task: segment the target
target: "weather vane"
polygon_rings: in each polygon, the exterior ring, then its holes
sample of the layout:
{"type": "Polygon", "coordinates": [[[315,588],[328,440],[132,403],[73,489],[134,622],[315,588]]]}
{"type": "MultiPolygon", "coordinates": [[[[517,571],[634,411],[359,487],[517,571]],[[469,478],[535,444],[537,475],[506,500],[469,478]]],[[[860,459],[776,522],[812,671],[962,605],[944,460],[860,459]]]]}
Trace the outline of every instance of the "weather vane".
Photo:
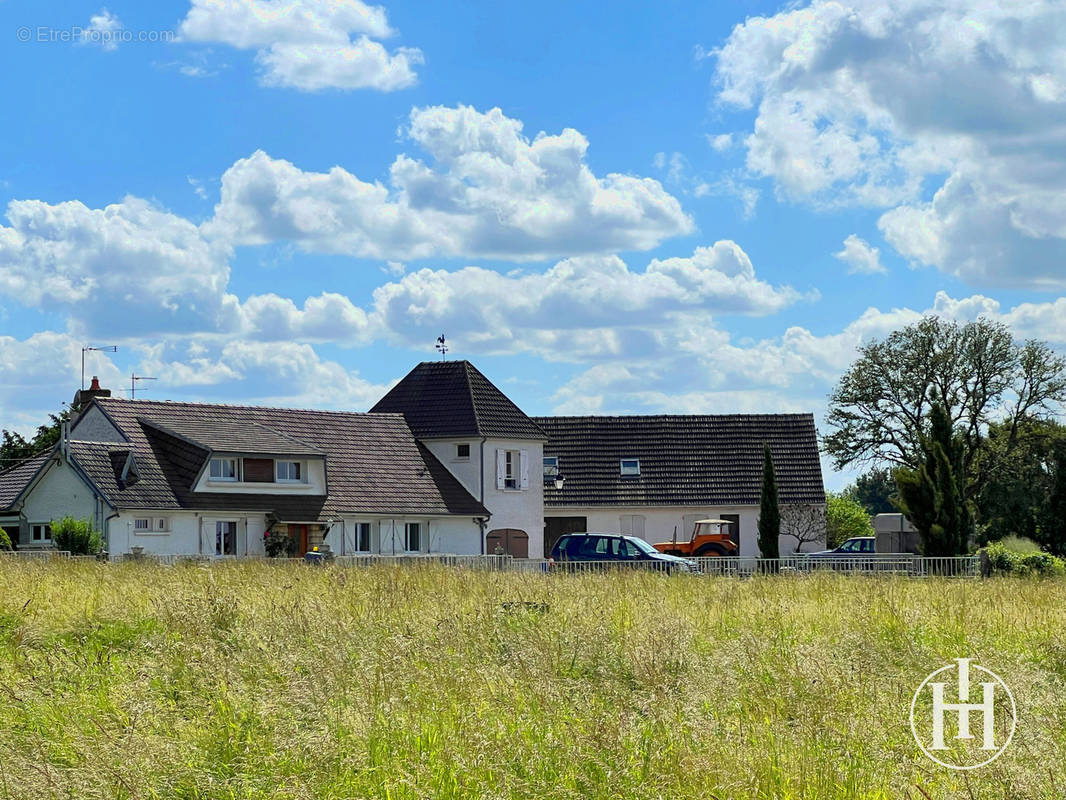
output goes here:
{"type": "Polygon", "coordinates": [[[446,339],[444,333],[443,333],[437,338],[435,348],[441,353],[442,361],[446,361],[446,355],[448,351],[448,347],[446,344],[446,339]]]}

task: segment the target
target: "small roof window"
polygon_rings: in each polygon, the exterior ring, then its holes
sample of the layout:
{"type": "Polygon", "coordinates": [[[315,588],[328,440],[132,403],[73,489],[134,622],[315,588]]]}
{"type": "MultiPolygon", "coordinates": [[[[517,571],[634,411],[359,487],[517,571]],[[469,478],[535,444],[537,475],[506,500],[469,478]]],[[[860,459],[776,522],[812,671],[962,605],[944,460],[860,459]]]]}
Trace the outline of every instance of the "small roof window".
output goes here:
{"type": "Polygon", "coordinates": [[[620,459],[620,476],[640,476],[640,460],[635,458],[633,459],[620,459]]]}

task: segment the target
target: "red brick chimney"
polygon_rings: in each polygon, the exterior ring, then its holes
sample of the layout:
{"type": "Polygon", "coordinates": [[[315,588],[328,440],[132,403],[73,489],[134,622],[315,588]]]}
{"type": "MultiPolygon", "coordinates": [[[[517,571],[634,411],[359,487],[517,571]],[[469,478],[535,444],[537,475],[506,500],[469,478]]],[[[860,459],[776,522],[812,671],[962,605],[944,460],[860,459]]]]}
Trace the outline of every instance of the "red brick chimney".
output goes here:
{"type": "Polygon", "coordinates": [[[76,412],[89,403],[94,397],[102,397],[106,398],[111,396],[111,390],[101,388],[98,377],[94,375],[89,388],[77,391],[71,404],[72,410],[76,412]]]}

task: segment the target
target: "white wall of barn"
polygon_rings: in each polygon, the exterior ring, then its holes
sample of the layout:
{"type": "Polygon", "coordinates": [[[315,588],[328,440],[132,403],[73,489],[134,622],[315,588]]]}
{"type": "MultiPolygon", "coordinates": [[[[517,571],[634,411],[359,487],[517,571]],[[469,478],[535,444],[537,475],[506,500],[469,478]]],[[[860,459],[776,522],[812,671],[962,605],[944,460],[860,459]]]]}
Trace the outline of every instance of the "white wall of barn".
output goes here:
{"type": "MultiPolygon", "coordinates": [[[[740,516],[740,556],[759,557],[757,520],[759,513],[759,506],[728,506],[706,507],[684,506],[603,506],[567,507],[553,506],[545,510],[545,517],[586,517],[588,532],[630,533],[629,522],[624,517],[643,517],[643,538],[650,543],[671,541],[676,532],[678,541],[687,541],[691,535],[693,522],[697,519],[718,518],[726,514],[735,514],[740,516]]],[[[785,555],[793,553],[796,547],[796,539],[783,535],[779,538],[780,554],[785,555]]],[[[803,552],[817,551],[825,548],[824,532],[821,540],[804,545],[803,552]]]]}

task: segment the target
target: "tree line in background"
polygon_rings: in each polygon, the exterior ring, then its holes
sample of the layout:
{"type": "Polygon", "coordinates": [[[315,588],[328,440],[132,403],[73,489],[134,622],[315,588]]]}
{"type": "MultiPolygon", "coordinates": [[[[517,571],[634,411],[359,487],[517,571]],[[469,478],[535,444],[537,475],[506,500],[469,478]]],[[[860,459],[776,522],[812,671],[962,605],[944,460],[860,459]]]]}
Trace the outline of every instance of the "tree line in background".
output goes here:
{"type": "Polygon", "coordinates": [[[831,394],[827,421],[831,430],[822,443],[838,470],[866,463],[878,464],[841,495],[829,498],[829,517],[847,501],[859,504],[870,514],[901,510],[917,528],[925,555],[956,555],[967,552],[972,542],[981,545],[1010,536],[1028,537],[1053,554],[1066,555],[1066,428],[1057,417],[1066,402],[1066,361],[1041,341],[1015,342],[1006,325],[982,319],[963,324],[930,317],[866,345],[831,394]]]}
{"type": "Polygon", "coordinates": [[[69,409],[64,409],[58,414],[49,414],[49,423],[38,427],[33,437],[28,440],[20,434],[6,429],[0,431],[0,472],[7,469],[33,456],[50,449],[59,441],[62,423],[68,420],[70,415],[69,409]]]}

